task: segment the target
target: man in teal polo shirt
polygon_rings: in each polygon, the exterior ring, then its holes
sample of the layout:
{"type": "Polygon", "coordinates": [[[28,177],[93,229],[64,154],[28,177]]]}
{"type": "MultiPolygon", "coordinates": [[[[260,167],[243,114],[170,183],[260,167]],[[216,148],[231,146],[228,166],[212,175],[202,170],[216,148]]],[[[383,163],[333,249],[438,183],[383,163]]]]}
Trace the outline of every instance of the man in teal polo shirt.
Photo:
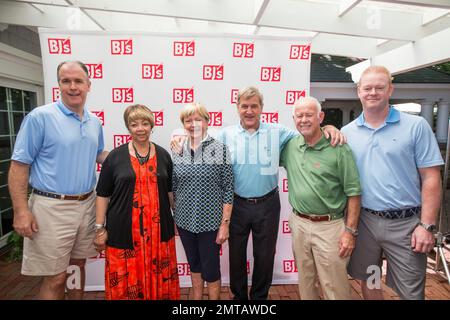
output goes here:
{"type": "Polygon", "coordinates": [[[324,117],[320,104],[314,97],[300,98],[294,106],[293,116],[296,127],[301,134],[288,142],[281,155],[281,165],[285,167],[287,171],[289,186],[289,201],[294,210],[289,219],[289,224],[292,236],[292,246],[299,274],[299,290],[301,298],[305,300],[319,299],[319,292],[314,283],[318,276],[325,299],[351,299],[350,286],[348,280],[346,267],[355,244],[360,206],[360,197],[361,191],[358,172],[351,150],[347,145],[339,145],[333,148],[321,131],[320,125],[324,117]]]}

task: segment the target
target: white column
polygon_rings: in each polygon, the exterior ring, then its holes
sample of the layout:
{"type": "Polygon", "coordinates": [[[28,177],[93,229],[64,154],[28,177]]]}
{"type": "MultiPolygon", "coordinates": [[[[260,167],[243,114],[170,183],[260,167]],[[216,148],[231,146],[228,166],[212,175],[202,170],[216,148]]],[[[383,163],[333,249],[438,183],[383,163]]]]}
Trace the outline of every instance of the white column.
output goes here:
{"type": "Polygon", "coordinates": [[[426,119],[432,129],[433,129],[433,114],[434,102],[430,100],[425,100],[421,102],[420,101],[421,106],[421,110],[420,115],[424,118],[426,119]]]}
{"type": "Polygon", "coordinates": [[[438,112],[436,130],[436,135],[438,142],[446,142],[448,133],[448,129],[449,113],[450,105],[449,101],[440,101],[438,104],[438,112]]]}
{"type": "Polygon", "coordinates": [[[343,126],[347,125],[350,121],[350,111],[352,111],[348,108],[344,107],[343,109],[342,107],[342,126],[343,126]]]}

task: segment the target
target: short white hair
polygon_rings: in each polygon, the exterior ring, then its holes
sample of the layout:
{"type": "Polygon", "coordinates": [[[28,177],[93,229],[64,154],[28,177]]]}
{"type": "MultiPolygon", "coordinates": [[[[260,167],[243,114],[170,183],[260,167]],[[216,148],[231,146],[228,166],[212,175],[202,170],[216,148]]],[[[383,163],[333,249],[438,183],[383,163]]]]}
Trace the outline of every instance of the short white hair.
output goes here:
{"type": "Polygon", "coordinates": [[[317,109],[318,114],[319,113],[322,111],[322,107],[319,101],[315,98],[311,96],[307,96],[309,97],[300,97],[295,103],[292,111],[292,115],[295,116],[295,112],[297,108],[306,103],[308,103],[312,102],[316,105],[317,109]]]}

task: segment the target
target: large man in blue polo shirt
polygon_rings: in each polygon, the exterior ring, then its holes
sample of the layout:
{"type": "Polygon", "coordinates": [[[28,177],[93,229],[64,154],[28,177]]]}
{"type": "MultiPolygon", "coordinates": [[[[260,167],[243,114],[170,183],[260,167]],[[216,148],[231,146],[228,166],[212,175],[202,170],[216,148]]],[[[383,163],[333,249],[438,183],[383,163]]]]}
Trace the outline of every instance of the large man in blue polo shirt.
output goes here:
{"type": "Polygon", "coordinates": [[[400,112],[389,105],[389,99],[393,91],[390,72],[385,67],[371,66],[363,72],[357,87],[357,92],[363,107],[363,114],[342,129],[354,154],[360,175],[362,190],[362,208],[359,225],[359,233],[348,269],[351,276],[360,280],[364,299],[383,299],[380,283],[381,269],[383,252],[387,260],[387,284],[395,290],[402,299],[424,299],[424,293],[426,269],[426,255],[434,246],[434,237],[433,233],[440,202],[441,188],[440,167],[443,163],[438,146],[430,126],[423,118],[400,112]]]}
{"type": "MultiPolygon", "coordinates": [[[[234,190],[235,194],[229,232],[230,288],[236,300],[248,300],[247,269],[247,245],[250,231],[252,235],[254,263],[250,299],[255,300],[263,300],[267,299],[273,276],[274,260],[280,213],[280,201],[278,191],[278,182],[279,160],[281,150],[290,139],[299,133],[282,125],[264,123],[260,121],[263,105],[263,96],[256,87],[249,87],[239,91],[237,101],[238,112],[240,117],[240,123],[222,129],[217,138],[226,144],[230,150],[234,176],[234,190]]],[[[333,127],[324,129],[327,138],[332,135],[332,146],[344,137],[333,127]]]]}
{"type": "Polygon", "coordinates": [[[61,101],[36,108],[25,117],[16,140],[9,173],[9,187],[14,209],[14,227],[17,233],[25,237],[22,274],[44,277],[40,290],[39,299],[63,299],[68,265],[79,266],[79,276],[72,291],[68,286],[68,298],[81,300],[84,287],[84,267],[86,258],[95,254],[93,247],[95,216],[95,195],[93,191],[96,181],[96,162],[102,163],[107,154],[103,151],[104,145],[101,122],[85,108],[87,94],[90,89],[90,82],[86,66],[78,61],[62,62],[57,69],[57,75],[61,96],[61,101]],[[27,202],[28,182],[33,189],[29,201],[27,202]]]}

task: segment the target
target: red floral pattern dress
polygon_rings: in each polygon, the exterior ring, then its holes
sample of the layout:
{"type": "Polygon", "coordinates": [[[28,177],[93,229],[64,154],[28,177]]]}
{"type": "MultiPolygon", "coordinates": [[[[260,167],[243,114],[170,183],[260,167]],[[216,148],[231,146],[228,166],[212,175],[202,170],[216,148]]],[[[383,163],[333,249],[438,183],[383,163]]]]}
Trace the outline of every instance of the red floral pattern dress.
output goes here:
{"type": "Polygon", "coordinates": [[[105,272],[105,294],[107,300],[125,299],[130,300],[145,300],[168,299],[175,300],[180,298],[180,293],[175,244],[175,237],[166,242],[160,242],[160,219],[156,169],[157,164],[156,155],[149,159],[147,163],[140,165],[136,157],[130,156],[133,169],[136,175],[136,183],[133,198],[132,221],[132,234],[134,249],[122,249],[106,247],[105,272]]]}

